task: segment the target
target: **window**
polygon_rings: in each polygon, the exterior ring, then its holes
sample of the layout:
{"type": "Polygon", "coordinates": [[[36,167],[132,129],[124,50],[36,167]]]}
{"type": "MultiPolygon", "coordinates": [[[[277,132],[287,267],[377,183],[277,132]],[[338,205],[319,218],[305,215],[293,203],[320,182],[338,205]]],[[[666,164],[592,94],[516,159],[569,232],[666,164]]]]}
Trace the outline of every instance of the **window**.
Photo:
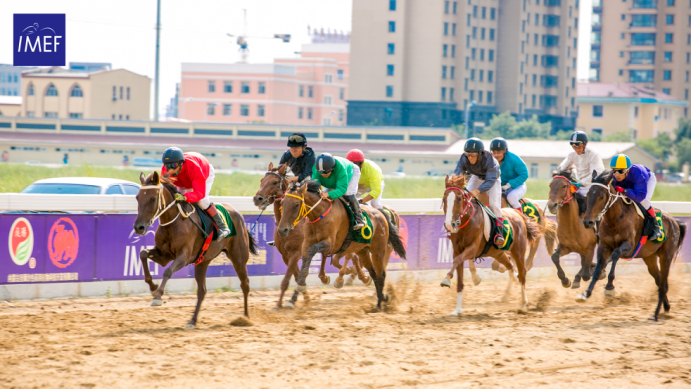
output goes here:
{"type": "Polygon", "coordinates": [[[481,17],[482,19],[486,19],[486,7],[482,7],[481,13],[481,17]]]}
{"type": "Polygon", "coordinates": [[[470,35],[467,35],[466,38],[466,47],[469,48],[470,46],[470,35]]]}
{"type": "Polygon", "coordinates": [[[483,82],[483,80],[484,70],[479,70],[479,82],[483,82]]]}
{"type": "Polygon", "coordinates": [[[477,27],[472,27],[472,35],[471,33],[472,38],[476,39],[477,37],[477,27]]]}
{"type": "Polygon", "coordinates": [[[452,66],[450,68],[450,79],[454,79],[455,77],[455,68],[456,67],[452,66]]]}
{"type": "Polygon", "coordinates": [[[465,69],[469,69],[469,57],[465,57],[465,69]]]}
{"type": "Polygon", "coordinates": [[[473,8],[473,17],[476,18],[478,17],[478,6],[474,5],[473,8]]]}
{"type": "Polygon", "coordinates": [[[123,88],[122,85],[119,89],[119,93],[120,91],[119,96],[120,100],[124,99],[123,98],[123,88]]]}
{"type": "Polygon", "coordinates": [[[536,95],[534,95],[536,94],[532,95],[532,107],[535,107],[536,105],[536,95]]]}
{"type": "Polygon", "coordinates": [[[312,98],[313,96],[313,86],[308,86],[308,98],[312,98]]]}
{"type": "Polygon", "coordinates": [[[618,74],[620,76],[624,75],[623,74],[623,70],[621,69],[619,69],[618,74]]]}
{"type": "Polygon", "coordinates": [[[540,17],[539,13],[535,14],[534,23],[535,25],[539,25],[540,17]]]}
{"type": "Polygon", "coordinates": [[[58,93],[56,87],[52,84],[50,84],[46,92],[46,96],[58,96],[58,93]]]}
{"type": "MultiPolygon", "coordinates": [[[[35,112],[33,111],[27,111],[27,117],[35,117],[35,112]]],[[[114,116],[113,114],[113,118],[114,120],[114,116]]]]}
{"type": "Polygon", "coordinates": [[[494,60],[494,50],[490,49],[489,51],[488,49],[488,60],[489,62],[493,62],[494,60]]]}
{"type": "Polygon", "coordinates": [[[441,89],[441,101],[445,101],[446,99],[446,89],[447,88],[443,87],[441,89]]]}
{"type": "Polygon", "coordinates": [[[551,15],[545,14],[547,15],[543,15],[543,26],[550,27],[558,27],[560,24],[560,16],[556,15],[551,15]]]}
{"type": "Polygon", "coordinates": [[[453,23],[452,26],[452,36],[456,36],[456,23],[453,23]]]}
{"type": "Polygon", "coordinates": [[[332,105],[332,96],[324,96],[324,104],[327,105],[332,105]]]}
{"type": "Polygon", "coordinates": [[[127,87],[126,90],[126,96],[127,100],[130,100],[130,87],[127,87]]]}
{"type": "Polygon", "coordinates": [[[663,88],[662,90],[664,94],[669,95],[671,94],[671,89],[669,88],[663,88]]]}
{"type": "Polygon", "coordinates": [[[83,93],[81,87],[80,89],[79,85],[75,85],[72,90],[70,96],[73,97],[83,97],[83,93]]]}
{"type": "Polygon", "coordinates": [[[600,51],[598,50],[591,50],[590,55],[590,62],[600,62],[600,51]]]}
{"type": "Polygon", "coordinates": [[[573,48],[576,49],[577,49],[577,42],[578,42],[577,38],[574,38],[573,41],[573,48]]]}
{"type": "Polygon", "coordinates": [[[249,116],[249,105],[243,104],[242,103],[240,110],[240,115],[245,117],[249,116]]]}
{"type": "Polygon", "coordinates": [[[532,76],[532,86],[536,86],[537,82],[537,76],[538,75],[534,74],[532,76]]]}
{"type": "Polygon", "coordinates": [[[344,112],[343,110],[339,110],[338,113],[338,119],[339,121],[343,121],[344,119],[344,112]]]}
{"type": "Polygon", "coordinates": [[[395,32],[395,22],[393,21],[389,21],[388,24],[388,31],[391,33],[395,32]]]}
{"type": "Polygon", "coordinates": [[[600,71],[599,69],[595,69],[591,68],[593,69],[589,69],[589,81],[599,81],[600,77],[600,71]]]}
{"type": "Polygon", "coordinates": [[[657,23],[657,14],[638,14],[640,15],[634,14],[636,15],[632,15],[632,19],[630,27],[656,27],[657,23]]]}
{"type": "Polygon", "coordinates": [[[665,36],[665,43],[673,43],[673,34],[671,33],[666,33],[665,36]]]}
{"type": "Polygon", "coordinates": [[[656,34],[652,33],[634,32],[632,34],[632,40],[631,42],[632,46],[652,46],[656,44],[656,34]]]}
{"type": "Polygon", "coordinates": [[[492,103],[492,95],[493,97],[492,91],[488,91],[486,94],[486,101],[489,105],[490,104],[492,103]]]}
{"type": "Polygon", "coordinates": [[[483,91],[478,91],[478,102],[481,103],[482,103],[483,99],[483,91]]]}
{"type": "Polygon", "coordinates": [[[396,0],[390,0],[389,3],[389,10],[391,11],[395,11],[396,9],[396,0]]]}
{"type": "Polygon", "coordinates": [[[114,195],[118,194],[119,195],[123,194],[122,190],[119,185],[110,185],[112,186],[108,187],[105,193],[107,195],[114,195]]]}
{"type": "Polygon", "coordinates": [[[630,57],[629,64],[654,64],[655,60],[655,51],[631,51],[630,53],[630,57]]]}
{"type": "Polygon", "coordinates": [[[489,39],[490,41],[494,41],[495,39],[495,29],[491,28],[489,30],[489,39]]]}
{"type": "Polygon", "coordinates": [[[495,20],[496,18],[496,9],[493,7],[491,7],[490,10],[490,18],[491,20],[495,20]]]}
{"type": "Polygon", "coordinates": [[[474,60],[476,59],[476,48],[472,48],[471,51],[471,59],[474,60]]]}
{"type": "Polygon", "coordinates": [[[450,88],[450,92],[449,99],[450,101],[454,101],[454,88],[450,88]]]}
{"type": "Polygon", "coordinates": [[[687,100],[688,100],[689,94],[689,89],[685,89],[684,95],[684,99],[687,100]]]}
{"type": "Polygon", "coordinates": [[[470,74],[470,78],[472,81],[475,80],[475,70],[477,69],[471,69],[470,74]]]}
{"type": "Polygon", "coordinates": [[[311,120],[313,115],[312,114],[312,108],[307,108],[307,119],[310,120],[311,120]]]}
{"type": "Polygon", "coordinates": [[[453,14],[456,14],[457,12],[457,2],[453,2],[453,14]]]}
{"type": "Polygon", "coordinates": [[[215,91],[215,81],[208,81],[208,92],[210,93],[214,93],[215,91]]]}
{"type": "Polygon", "coordinates": [[[674,15],[670,14],[669,14],[667,15],[666,16],[666,25],[673,25],[674,23],[674,15]]]}
{"type": "Polygon", "coordinates": [[[689,77],[690,73],[689,71],[686,71],[685,81],[687,81],[685,82],[689,81],[689,77]]]}
{"type": "Polygon", "coordinates": [[[445,14],[449,14],[449,1],[445,1],[444,4],[444,12],[445,14]]]}
{"type": "Polygon", "coordinates": [[[491,83],[493,82],[493,73],[495,73],[491,70],[489,70],[487,76],[488,82],[491,83]]]}
{"type": "Polygon", "coordinates": [[[602,118],[603,116],[603,106],[601,105],[593,105],[592,108],[592,116],[595,117],[602,118]]]}
{"type": "Polygon", "coordinates": [[[386,86],[386,97],[393,97],[393,86],[386,86]]]}
{"type": "Polygon", "coordinates": [[[241,92],[242,94],[246,94],[250,93],[250,83],[248,82],[242,82],[241,85],[241,92]]]}
{"type": "Polygon", "coordinates": [[[657,8],[657,0],[633,0],[633,8],[657,8]]]}
{"type": "Polygon", "coordinates": [[[447,66],[442,66],[442,78],[445,79],[447,78],[447,66]]]}
{"type": "Polygon", "coordinates": [[[467,26],[470,26],[471,24],[471,14],[469,14],[471,13],[467,14],[467,26]]]}
{"type": "Polygon", "coordinates": [[[629,70],[629,81],[634,83],[639,82],[645,82],[649,83],[654,81],[654,70],[629,70]]]}
{"type": "Polygon", "coordinates": [[[455,47],[456,47],[455,45],[451,45],[451,57],[454,58],[455,58],[455,47]]]}
{"type": "Polygon", "coordinates": [[[593,128],[591,132],[597,134],[602,135],[602,129],[593,128]]]}
{"type": "Polygon", "coordinates": [[[264,117],[265,115],[265,106],[263,105],[258,105],[257,108],[257,116],[260,117],[264,117]]]}
{"type": "Polygon", "coordinates": [[[538,66],[538,55],[534,55],[533,58],[533,66],[538,66]]]}
{"type": "Polygon", "coordinates": [[[480,49],[480,61],[484,61],[484,59],[485,49],[480,49]]]}
{"type": "Polygon", "coordinates": [[[626,19],[626,15],[624,14],[621,15],[621,20],[625,20],[626,19]]]}
{"type": "Polygon", "coordinates": [[[259,82],[258,85],[258,94],[265,94],[266,86],[265,87],[265,82],[259,82]]]}
{"type": "Polygon", "coordinates": [[[33,96],[35,95],[34,88],[33,84],[30,84],[28,90],[28,96],[33,96]]]}
{"type": "Polygon", "coordinates": [[[667,6],[674,6],[675,4],[675,0],[667,0],[667,6]]]}
{"type": "Polygon", "coordinates": [[[207,115],[214,115],[215,113],[215,106],[218,104],[212,103],[208,103],[207,106],[207,115]]]}
{"type": "Polygon", "coordinates": [[[325,74],[324,79],[325,83],[331,84],[333,81],[333,75],[331,74],[325,74]]]}
{"type": "Polygon", "coordinates": [[[223,116],[231,116],[232,112],[232,105],[230,104],[224,104],[223,107],[223,116]]]}
{"type": "Polygon", "coordinates": [[[663,80],[671,80],[672,71],[670,70],[664,70],[663,73],[663,80]]]}
{"type": "Polygon", "coordinates": [[[395,54],[395,44],[393,43],[388,43],[387,48],[387,53],[388,55],[392,55],[395,54]]]}
{"type": "Polygon", "coordinates": [[[525,21],[522,20],[522,32],[525,32],[525,21]]]}
{"type": "Polygon", "coordinates": [[[538,164],[536,163],[532,163],[531,166],[530,173],[530,177],[534,179],[537,179],[538,177],[538,164]]]}
{"type": "Polygon", "coordinates": [[[302,119],[303,117],[303,107],[298,107],[298,119],[302,119]]]}
{"type": "Polygon", "coordinates": [[[485,40],[485,33],[486,29],[485,28],[481,28],[481,40],[485,40]]]}
{"type": "Polygon", "coordinates": [[[559,37],[558,35],[542,35],[542,45],[545,47],[558,47],[559,37]]]}
{"type": "Polygon", "coordinates": [[[447,57],[447,51],[448,45],[444,44],[443,47],[443,57],[447,57]]]}
{"type": "Polygon", "coordinates": [[[70,118],[77,119],[82,119],[83,117],[82,113],[70,113],[69,116],[70,118]]]}
{"type": "Polygon", "coordinates": [[[547,107],[555,107],[557,104],[557,96],[547,95],[543,95],[543,97],[544,105],[547,107]]]}
{"type": "Polygon", "coordinates": [[[339,91],[339,98],[340,100],[344,100],[344,93],[345,89],[344,88],[340,88],[339,91]]]}
{"type": "Polygon", "coordinates": [[[472,102],[474,99],[474,91],[472,90],[470,91],[469,92],[469,98],[472,102]]]}
{"type": "Polygon", "coordinates": [[[557,87],[558,85],[558,76],[542,75],[540,77],[540,85],[547,88],[550,87],[557,87]]]}
{"type": "Polygon", "coordinates": [[[591,35],[591,43],[594,44],[600,44],[601,42],[601,33],[599,32],[592,32],[591,35]]]}
{"type": "Polygon", "coordinates": [[[466,78],[464,84],[464,90],[467,91],[468,89],[468,78],[466,78]]]}
{"type": "Polygon", "coordinates": [[[304,87],[303,85],[299,85],[298,88],[298,93],[299,97],[303,97],[304,95],[304,87]]]}
{"type": "Polygon", "coordinates": [[[393,76],[394,74],[394,65],[390,65],[392,64],[388,65],[387,66],[387,71],[386,69],[387,76],[393,76]]]}
{"type": "Polygon", "coordinates": [[[543,55],[541,58],[541,62],[542,66],[547,67],[557,67],[558,65],[558,56],[543,55]]]}
{"type": "Polygon", "coordinates": [[[592,21],[591,23],[592,27],[596,27],[601,26],[601,14],[595,13],[593,13],[592,16],[592,21]]]}
{"type": "Polygon", "coordinates": [[[672,52],[664,52],[664,62],[672,62],[672,58],[673,54],[672,52]]]}
{"type": "Polygon", "coordinates": [[[444,24],[443,22],[443,35],[448,35],[449,25],[446,21],[444,24]]]}

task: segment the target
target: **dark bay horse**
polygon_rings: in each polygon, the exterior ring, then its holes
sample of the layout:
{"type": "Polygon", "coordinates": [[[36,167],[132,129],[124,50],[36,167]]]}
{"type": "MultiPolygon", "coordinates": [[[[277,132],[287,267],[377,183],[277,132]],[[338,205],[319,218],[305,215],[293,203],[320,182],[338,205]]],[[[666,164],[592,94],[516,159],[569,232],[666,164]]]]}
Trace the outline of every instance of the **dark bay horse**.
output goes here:
{"type": "MultiPolygon", "coordinates": [[[[445,177],[445,192],[443,196],[443,207],[445,215],[445,227],[450,234],[454,252],[453,267],[441,283],[442,287],[450,287],[455,268],[458,276],[457,286],[457,300],[456,309],[449,315],[461,315],[463,298],[463,264],[465,260],[472,260],[481,256],[487,241],[484,235],[485,218],[484,211],[478,201],[472,198],[464,188],[465,182],[465,176],[445,177]]],[[[519,311],[526,311],[528,302],[525,286],[526,280],[525,256],[527,247],[535,241],[541,238],[542,230],[540,226],[522,214],[511,208],[504,208],[503,214],[510,222],[513,233],[513,240],[509,252],[511,259],[505,251],[496,249],[491,246],[490,250],[484,256],[493,258],[506,267],[510,272],[514,271],[521,285],[522,290],[519,311]]],[[[512,279],[508,285],[508,292],[511,285],[512,279]]]]}
{"type": "Polygon", "coordinates": [[[558,246],[550,257],[557,269],[557,274],[561,281],[563,287],[576,289],[580,287],[580,280],[588,281],[591,277],[594,252],[598,241],[594,228],[586,228],[583,223],[578,201],[570,189],[574,181],[572,169],[555,172],[550,184],[549,199],[546,207],[556,216],[558,224],[557,229],[558,246]],[[560,264],[560,257],[573,252],[579,254],[581,259],[581,269],[576,275],[573,282],[570,282],[560,264]]]}
{"type": "MultiPolygon", "coordinates": [[[[157,171],[146,177],[141,173],[140,178],[142,186],[136,197],[138,204],[138,214],[134,224],[134,232],[142,236],[157,217],[160,222],[155,234],[155,247],[150,250],[141,250],[140,255],[146,281],[154,297],[151,306],[161,306],[166,283],[177,271],[196,261],[196,257],[204,242],[204,236],[194,223],[201,225],[200,216],[192,212],[192,207],[188,204],[176,204],[174,198],[177,188],[165,178],[161,177],[157,171]],[[165,271],[160,285],[154,284],[147,263],[148,258],[163,267],[173,262],[165,271]]],[[[223,251],[231,261],[240,281],[244,297],[244,315],[248,318],[248,304],[249,282],[246,265],[249,258],[249,253],[257,254],[256,244],[253,237],[248,233],[242,215],[228,204],[221,204],[229,211],[238,235],[218,241],[212,241],[201,263],[195,265],[195,279],[197,283],[197,302],[194,313],[187,327],[195,327],[202,302],[206,294],[206,271],[211,261],[223,251]]]]}
{"type": "MultiPolygon", "coordinates": [[[[616,192],[612,184],[613,178],[612,171],[605,171],[597,176],[594,171],[593,183],[587,195],[587,207],[583,222],[586,228],[591,228],[598,219],[602,220],[599,227],[599,236],[600,240],[597,251],[597,261],[594,275],[604,270],[608,258],[612,259],[606,290],[606,296],[614,295],[615,266],[620,258],[642,258],[658,287],[658,302],[652,320],[657,321],[662,304],[665,312],[669,312],[670,306],[667,296],[669,271],[680,251],[687,227],[685,223],[674,219],[667,212],[661,212],[662,216],[663,229],[668,238],[664,243],[657,243],[648,241],[635,253],[644,225],[644,219],[638,216],[634,203],[625,196],[616,192]]],[[[585,302],[591,295],[597,279],[595,275],[587,290],[577,296],[576,302],[585,302]]]]}
{"type": "MultiPolygon", "coordinates": [[[[280,236],[287,238],[297,222],[307,217],[301,253],[302,263],[296,290],[291,300],[295,303],[298,293],[306,290],[306,281],[311,261],[316,253],[321,253],[323,258],[340,252],[344,241],[351,232],[350,218],[342,202],[338,200],[321,200],[320,195],[320,182],[315,180],[306,180],[289,188],[281,203],[283,208],[277,231],[280,236]]],[[[378,299],[378,308],[381,308],[381,303],[389,300],[383,291],[386,276],[387,246],[389,242],[397,254],[402,258],[406,257],[405,249],[399,237],[397,229],[382,212],[363,204],[362,209],[367,212],[372,222],[371,240],[369,244],[351,242],[342,254],[356,253],[374,281],[378,299]]]]}

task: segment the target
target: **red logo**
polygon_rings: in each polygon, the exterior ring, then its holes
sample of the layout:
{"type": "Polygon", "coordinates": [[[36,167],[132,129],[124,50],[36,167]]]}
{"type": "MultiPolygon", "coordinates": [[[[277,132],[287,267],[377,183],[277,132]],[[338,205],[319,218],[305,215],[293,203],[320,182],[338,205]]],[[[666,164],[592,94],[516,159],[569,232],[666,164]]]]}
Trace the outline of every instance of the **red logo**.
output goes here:
{"type": "Polygon", "coordinates": [[[49,233],[48,240],[48,250],[51,261],[59,268],[65,268],[73,263],[77,256],[79,245],[79,240],[78,229],[71,219],[67,218],[59,218],[53,225],[49,233]]]}

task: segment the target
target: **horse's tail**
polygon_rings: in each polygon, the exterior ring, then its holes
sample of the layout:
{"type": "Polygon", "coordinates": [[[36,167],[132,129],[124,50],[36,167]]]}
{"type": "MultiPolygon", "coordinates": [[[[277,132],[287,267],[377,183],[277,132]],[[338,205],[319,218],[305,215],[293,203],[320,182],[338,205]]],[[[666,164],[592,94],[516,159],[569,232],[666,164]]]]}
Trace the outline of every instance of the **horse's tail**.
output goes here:
{"type": "Polygon", "coordinates": [[[681,250],[684,239],[686,234],[687,226],[685,222],[676,219],[672,219],[676,221],[679,227],[680,231],[680,235],[676,250],[673,259],[673,263],[675,262],[681,250]]]}
{"type": "Polygon", "coordinates": [[[522,213],[521,215],[524,220],[527,232],[527,238],[530,245],[535,241],[540,240],[543,235],[543,228],[537,223],[532,220],[522,213]]]}
{"type": "Polygon", "coordinates": [[[258,250],[257,243],[253,235],[246,228],[246,231],[248,238],[249,252],[255,255],[259,254],[258,253],[258,250]]]}
{"type": "Polygon", "coordinates": [[[384,211],[380,209],[379,211],[384,217],[389,227],[389,242],[392,246],[394,250],[401,259],[406,259],[406,250],[400,237],[398,233],[398,228],[391,221],[384,211]]]}
{"type": "Polygon", "coordinates": [[[544,231],[543,230],[546,245],[546,249],[549,255],[551,255],[554,253],[555,247],[558,242],[557,231],[557,226],[556,222],[551,219],[546,218],[546,225],[544,231]]]}

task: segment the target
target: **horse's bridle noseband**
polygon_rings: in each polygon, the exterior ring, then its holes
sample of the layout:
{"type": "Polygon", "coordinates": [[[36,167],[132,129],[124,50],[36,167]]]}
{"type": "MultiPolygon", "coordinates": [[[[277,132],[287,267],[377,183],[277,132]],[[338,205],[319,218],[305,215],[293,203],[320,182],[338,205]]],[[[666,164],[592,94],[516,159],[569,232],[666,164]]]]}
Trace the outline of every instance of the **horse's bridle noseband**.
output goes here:
{"type": "Polygon", "coordinates": [[[153,216],[149,223],[150,226],[165,213],[170,208],[177,204],[179,212],[172,220],[166,223],[160,224],[159,226],[163,227],[168,225],[174,222],[181,214],[184,218],[188,218],[191,214],[195,212],[195,208],[193,207],[191,213],[185,213],[181,206],[178,202],[174,201],[167,205],[166,206],[165,200],[162,189],[164,189],[164,185],[158,184],[160,185],[148,185],[140,187],[140,191],[150,189],[157,189],[158,191],[157,213],[153,216]]]}
{"type": "MultiPolygon", "coordinates": [[[[283,197],[277,199],[276,197],[278,193],[281,189],[285,181],[286,177],[285,175],[283,176],[276,172],[270,171],[269,171],[264,174],[266,175],[273,175],[278,177],[279,179],[279,184],[273,194],[267,198],[263,204],[266,204],[265,208],[269,205],[269,201],[271,200],[276,201],[280,201],[283,197]]],[[[288,191],[288,185],[286,189],[284,192],[288,191]]]]}
{"type": "Polygon", "coordinates": [[[452,224],[457,230],[464,228],[468,224],[472,217],[475,212],[475,207],[472,206],[471,197],[469,193],[465,188],[463,189],[455,187],[449,187],[445,189],[444,198],[446,198],[447,191],[454,190],[458,190],[462,193],[462,197],[465,201],[465,205],[463,210],[460,214],[458,219],[453,221],[452,224]],[[471,215],[464,225],[461,225],[461,221],[467,213],[469,208],[471,208],[473,213],[471,215]]]}
{"type": "Polygon", "coordinates": [[[612,179],[608,186],[600,183],[592,183],[591,186],[598,186],[602,187],[606,189],[609,196],[609,198],[606,203],[603,209],[596,218],[596,220],[601,220],[602,218],[609,209],[618,199],[622,199],[624,203],[628,205],[634,202],[621,193],[614,192],[616,193],[611,192],[612,179]]]}
{"type": "Polygon", "coordinates": [[[574,198],[574,196],[571,191],[572,181],[566,177],[562,176],[554,176],[553,179],[558,178],[566,180],[568,183],[568,188],[563,200],[559,205],[561,208],[561,206],[566,204],[574,198]]]}

